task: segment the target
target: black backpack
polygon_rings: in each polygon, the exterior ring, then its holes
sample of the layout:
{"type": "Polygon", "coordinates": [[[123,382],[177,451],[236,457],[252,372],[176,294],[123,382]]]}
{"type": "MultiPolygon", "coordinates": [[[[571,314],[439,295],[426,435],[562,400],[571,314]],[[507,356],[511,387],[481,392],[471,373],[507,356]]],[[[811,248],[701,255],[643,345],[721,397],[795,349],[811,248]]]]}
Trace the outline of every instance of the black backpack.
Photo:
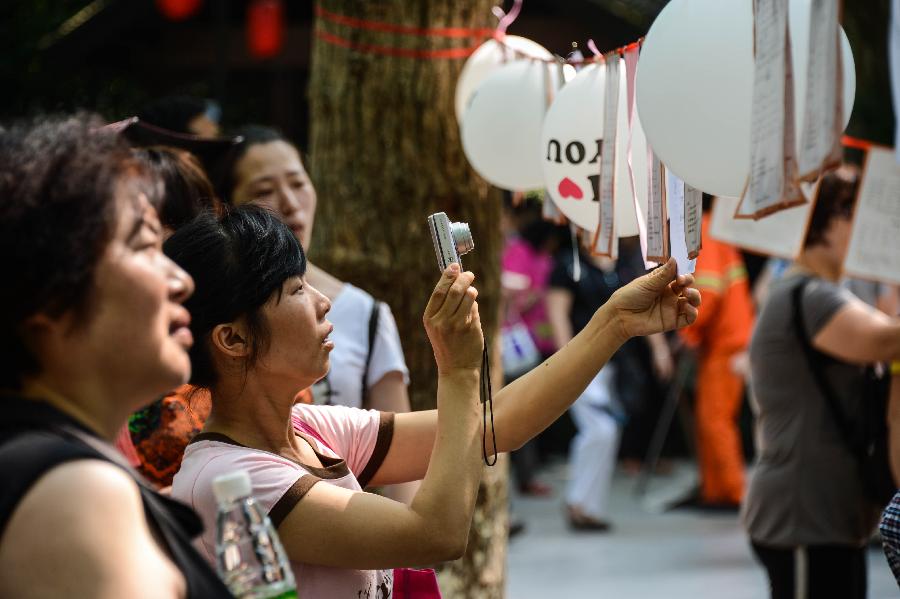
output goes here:
{"type": "Polygon", "coordinates": [[[880,507],[886,506],[897,490],[889,465],[887,410],[890,382],[888,374],[876,366],[866,366],[860,397],[862,418],[858,422],[847,417],[839,401],[825,378],[823,362],[827,357],[812,346],[807,337],[801,305],[802,295],[810,279],[806,279],[794,288],[792,297],[794,328],[819,391],[826,401],[844,440],[858,462],[864,493],[869,500],[880,507]]]}

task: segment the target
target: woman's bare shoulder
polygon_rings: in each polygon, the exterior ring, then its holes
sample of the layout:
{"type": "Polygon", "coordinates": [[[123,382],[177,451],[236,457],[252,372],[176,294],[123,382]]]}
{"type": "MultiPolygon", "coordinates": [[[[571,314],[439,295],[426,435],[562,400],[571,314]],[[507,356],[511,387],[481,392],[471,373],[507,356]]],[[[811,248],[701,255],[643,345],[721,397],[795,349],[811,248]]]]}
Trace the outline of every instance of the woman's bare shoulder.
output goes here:
{"type": "Polygon", "coordinates": [[[0,544],[0,595],[21,597],[56,596],[144,596],[141,588],[157,578],[157,590],[170,589],[174,592],[160,596],[179,596],[178,589],[184,587],[184,580],[156,543],[145,518],[139,489],[135,481],[121,468],[102,460],[84,459],[65,463],[50,470],[35,483],[19,503],[8,524],[0,544]]]}

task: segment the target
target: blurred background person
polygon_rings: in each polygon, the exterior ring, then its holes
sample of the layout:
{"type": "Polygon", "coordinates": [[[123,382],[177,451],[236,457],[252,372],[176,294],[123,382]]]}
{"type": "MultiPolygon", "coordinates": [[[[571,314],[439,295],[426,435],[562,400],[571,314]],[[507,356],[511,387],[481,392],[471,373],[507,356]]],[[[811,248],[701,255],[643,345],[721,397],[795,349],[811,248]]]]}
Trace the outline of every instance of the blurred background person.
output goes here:
{"type": "MultiPolygon", "coordinates": [[[[572,529],[605,532],[611,527],[608,505],[610,487],[615,468],[620,432],[627,415],[617,392],[615,377],[620,358],[618,351],[591,382],[570,410],[578,433],[572,439],[569,456],[569,481],[566,492],[566,515],[572,529]]],[[[623,283],[614,260],[604,257],[588,256],[578,244],[561,248],[556,254],[553,271],[550,275],[546,304],[557,347],[562,348],[589,323],[592,315],[623,283]]],[[[661,335],[654,335],[653,347],[660,348],[661,335]]]]}
{"type": "MultiPolygon", "coordinates": [[[[503,344],[504,377],[507,384],[542,362],[557,350],[545,304],[548,280],[553,266],[553,258],[557,244],[556,225],[542,219],[540,199],[530,196],[523,198],[517,206],[507,202],[504,208],[504,215],[508,223],[501,263],[501,284],[504,318],[501,333],[503,344]]],[[[535,438],[510,455],[516,484],[520,493],[533,496],[550,496],[553,488],[537,479],[536,472],[541,462],[535,438]]]]}
{"type": "Polygon", "coordinates": [[[703,194],[704,212],[702,222],[702,250],[697,260],[695,274],[696,287],[700,291],[704,307],[703,315],[692,325],[678,333],[686,346],[695,353],[697,365],[694,408],[696,439],[700,479],[699,496],[690,500],[696,507],[737,510],[743,497],[745,481],[745,465],[738,422],[745,391],[747,352],[754,321],[754,310],[744,261],[738,249],[710,237],[710,222],[711,196],[703,194]]]}
{"type": "Polygon", "coordinates": [[[865,547],[880,510],[864,494],[856,455],[843,436],[843,428],[859,421],[863,414],[862,396],[864,367],[870,363],[900,359],[900,321],[871,308],[840,286],[842,265],[847,250],[859,174],[857,169],[847,166],[823,176],[803,248],[789,271],[771,286],[768,299],[756,323],[749,353],[757,423],[757,460],[741,515],[757,558],[768,573],[772,598],[795,597],[796,588],[805,589],[804,597],[832,596],[853,599],[866,597],[867,579],[865,547]],[[820,387],[807,351],[818,357],[827,387],[820,387]],[[839,422],[825,393],[831,394],[842,409],[846,422],[839,422]]]}
{"type": "MultiPolygon", "coordinates": [[[[209,395],[201,392],[191,393],[191,386],[184,385],[131,415],[128,424],[117,437],[116,444],[132,465],[159,488],[170,487],[174,475],[179,469],[186,446],[201,429],[210,411],[209,395]]],[[[134,157],[162,182],[162,190],[156,207],[160,217],[163,238],[167,238],[176,230],[206,210],[217,212],[220,208],[212,185],[198,159],[185,150],[168,146],[153,146],[133,149],[134,157]]]]}
{"type": "Polygon", "coordinates": [[[142,108],[137,115],[140,119],[158,127],[179,133],[193,135],[204,138],[213,138],[220,135],[221,109],[216,101],[188,96],[173,95],[160,98],[151,102],[142,108]]]}

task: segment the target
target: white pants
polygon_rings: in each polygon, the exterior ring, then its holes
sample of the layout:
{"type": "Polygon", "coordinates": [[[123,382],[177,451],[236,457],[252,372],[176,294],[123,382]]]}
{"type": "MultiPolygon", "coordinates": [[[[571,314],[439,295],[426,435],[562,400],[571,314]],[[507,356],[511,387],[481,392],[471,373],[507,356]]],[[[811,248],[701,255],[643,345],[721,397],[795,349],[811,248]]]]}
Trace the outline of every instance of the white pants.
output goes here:
{"type": "Polygon", "coordinates": [[[613,366],[607,365],[598,374],[571,408],[571,414],[578,431],[571,444],[569,463],[570,477],[566,494],[567,503],[578,508],[586,515],[599,520],[606,520],[609,494],[615,466],[620,434],[619,424],[607,409],[612,401],[613,385],[613,366]]]}

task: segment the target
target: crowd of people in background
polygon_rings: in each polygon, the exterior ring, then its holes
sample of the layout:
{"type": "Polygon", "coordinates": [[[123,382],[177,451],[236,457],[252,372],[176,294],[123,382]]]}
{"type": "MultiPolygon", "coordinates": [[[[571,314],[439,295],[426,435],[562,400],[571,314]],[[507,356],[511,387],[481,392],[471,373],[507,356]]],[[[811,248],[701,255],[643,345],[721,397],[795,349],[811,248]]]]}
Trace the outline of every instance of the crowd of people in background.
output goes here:
{"type": "Polygon", "coordinates": [[[109,125],[89,114],[13,123],[0,134],[0,248],[13,264],[0,297],[2,341],[12,354],[2,367],[3,418],[0,422],[0,459],[7,483],[0,494],[0,595],[22,597],[71,596],[221,597],[230,593],[215,573],[216,475],[247,471],[255,498],[278,531],[301,597],[392,597],[395,571],[452,560],[465,551],[483,464],[491,455],[518,449],[564,414],[626,341],[689,326],[697,317],[701,298],[690,275],[677,275],[674,260],[595,304],[567,345],[493,394],[490,435],[481,416],[483,338],[473,274],[450,264],[432,289],[421,288],[425,328],[434,352],[438,383],[435,410],[409,412],[408,373],[390,308],[361,290],[330,275],[307,261],[317,197],[297,148],[271,128],[245,127],[233,138],[206,140],[218,118],[210,104],[178,101],[158,104],[147,115],[167,114],[167,127],[132,119],[109,125]]]}
{"type": "MultiPolygon", "coordinates": [[[[643,346],[645,359],[626,344],[598,374],[570,410],[576,431],[571,435],[565,504],[569,523],[575,530],[610,531],[612,515],[607,507],[617,456],[626,473],[630,455],[617,451],[621,435],[641,435],[629,422],[641,418],[645,403],[634,398],[641,386],[665,387],[679,367],[691,373],[684,399],[692,414],[693,450],[699,481],[698,488],[670,506],[739,514],[755,555],[767,573],[773,598],[837,596],[851,598],[866,597],[866,546],[878,537],[876,526],[887,500],[873,498],[859,472],[863,466],[854,439],[866,435],[873,410],[887,402],[889,367],[894,374],[893,397],[900,395],[896,378],[900,344],[898,287],[843,277],[842,270],[860,175],[858,167],[847,165],[825,175],[818,187],[803,248],[795,260],[770,258],[751,282],[746,262],[760,260],[710,235],[712,197],[704,196],[703,241],[694,276],[704,304],[696,323],[676,333],[630,341],[643,346]],[[748,485],[741,416],[747,404],[753,414],[756,458],[748,485]],[[881,382],[873,398],[873,371],[881,382]]],[[[517,338],[516,325],[525,325],[535,342],[562,348],[617,287],[642,272],[641,256],[623,242],[618,260],[590,255],[578,241],[576,228],[543,222],[533,198],[518,199],[507,204],[509,228],[503,276],[509,305],[504,333],[517,338]]],[[[881,528],[891,565],[899,575],[900,499],[889,505],[881,528]]],[[[889,407],[895,472],[900,441],[896,402],[889,407]]],[[[651,419],[657,416],[662,394],[657,391],[654,404],[651,419]]],[[[645,453],[648,448],[644,439],[636,444],[645,453]]]]}
{"type": "MultiPolygon", "coordinates": [[[[451,265],[431,288],[419,289],[438,374],[437,410],[411,411],[403,346],[390,306],[362,290],[365,281],[344,282],[308,261],[318,197],[299,149],[275,129],[250,124],[223,133],[217,104],[190,98],[166,98],[146,107],[137,118],[110,125],[88,113],[8,125],[0,134],[0,247],[12,266],[0,299],[2,341],[9,351],[1,367],[0,460],[7,481],[0,495],[0,596],[219,597],[229,593],[210,566],[215,560],[215,476],[247,469],[255,495],[281,536],[302,597],[391,597],[394,569],[434,564],[460,556],[465,547],[485,453],[512,451],[513,479],[522,494],[551,498],[554,490],[539,478],[541,465],[562,454],[568,463],[568,484],[561,499],[568,525],[576,531],[611,533],[616,518],[608,500],[615,471],[641,468],[665,398],[673,387],[691,407],[699,487],[679,505],[740,514],[754,553],[769,577],[773,597],[817,596],[866,597],[866,547],[884,509],[866,490],[848,432],[864,420],[871,378],[896,376],[900,350],[898,289],[841,277],[860,172],[849,165],[823,176],[802,251],[792,262],[772,259],[752,281],[743,253],[709,235],[711,198],[704,197],[703,246],[694,275],[676,275],[674,261],[647,272],[638,242],[623,239],[616,259],[591,255],[574,228],[544,221],[539,197],[507,197],[503,215],[502,337],[505,386],[494,395],[494,438],[482,429],[479,395],[483,345],[474,275],[451,265]],[[756,459],[748,482],[740,418],[748,402],[755,418],[756,459]],[[675,384],[676,372],[693,373],[675,384]]],[[[894,500],[881,526],[890,563],[900,578],[900,498],[894,500]]],[[[890,438],[895,470],[900,472],[899,422],[890,438]]]]}

